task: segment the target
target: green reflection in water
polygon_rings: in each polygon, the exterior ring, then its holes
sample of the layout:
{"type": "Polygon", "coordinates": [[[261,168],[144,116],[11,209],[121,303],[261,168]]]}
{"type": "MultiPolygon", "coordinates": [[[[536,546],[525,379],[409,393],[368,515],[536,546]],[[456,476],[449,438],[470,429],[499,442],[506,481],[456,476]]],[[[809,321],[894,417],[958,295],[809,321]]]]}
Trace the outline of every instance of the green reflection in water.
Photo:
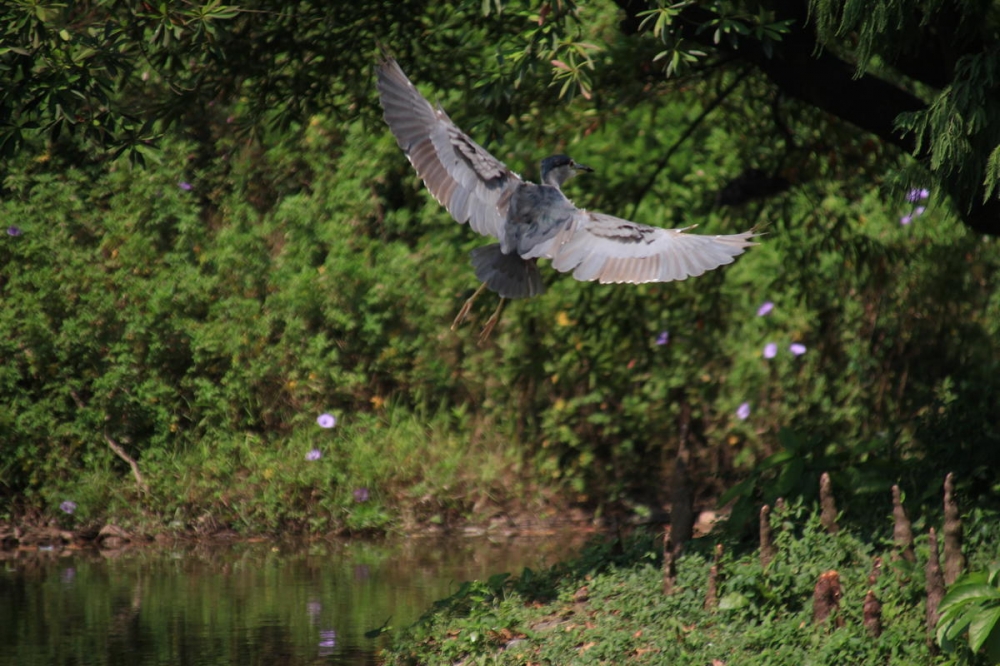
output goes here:
{"type": "Polygon", "coordinates": [[[503,572],[519,573],[525,567],[537,569],[571,555],[581,539],[567,535],[494,541],[482,539],[409,539],[391,543],[241,543],[208,546],[164,545],[101,553],[84,551],[3,553],[0,585],[0,664],[16,666],[190,664],[373,664],[380,641],[363,635],[389,621],[390,627],[403,627],[417,619],[433,602],[453,592],[462,581],[503,572]]]}

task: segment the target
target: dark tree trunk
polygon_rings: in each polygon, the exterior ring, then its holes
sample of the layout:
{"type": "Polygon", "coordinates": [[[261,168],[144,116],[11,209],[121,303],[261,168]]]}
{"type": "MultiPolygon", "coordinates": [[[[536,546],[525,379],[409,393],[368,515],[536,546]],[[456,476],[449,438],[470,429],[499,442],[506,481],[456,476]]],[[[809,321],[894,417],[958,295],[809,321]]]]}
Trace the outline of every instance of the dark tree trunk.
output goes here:
{"type": "MultiPolygon", "coordinates": [[[[775,11],[775,20],[792,20],[790,30],[768,53],[763,43],[742,36],[737,47],[724,39],[715,44],[713,30],[704,30],[702,26],[720,17],[712,11],[700,6],[686,7],[675,20],[685,38],[749,63],[767,76],[783,93],[823,110],[911,154],[917,149],[914,137],[897,130],[895,123],[900,114],[923,110],[927,104],[903,88],[870,73],[857,76],[857,66],[838,57],[820,43],[813,24],[809,19],[809,4],[804,0],[775,0],[768,5],[775,11]]],[[[962,52],[975,53],[981,51],[981,44],[958,45],[930,37],[918,55],[902,57],[897,64],[899,70],[940,89],[951,82],[952,65],[962,52]]],[[[979,234],[1000,235],[1000,199],[994,197],[984,202],[982,195],[971,199],[956,187],[949,192],[964,223],[979,234]]],[[[619,25],[624,34],[636,34],[643,19],[638,14],[652,8],[648,0],[615,0],[627,15],[619,25]]],[[[922,159],[928,157],[925,144],[915,158],[922,159]]]]}

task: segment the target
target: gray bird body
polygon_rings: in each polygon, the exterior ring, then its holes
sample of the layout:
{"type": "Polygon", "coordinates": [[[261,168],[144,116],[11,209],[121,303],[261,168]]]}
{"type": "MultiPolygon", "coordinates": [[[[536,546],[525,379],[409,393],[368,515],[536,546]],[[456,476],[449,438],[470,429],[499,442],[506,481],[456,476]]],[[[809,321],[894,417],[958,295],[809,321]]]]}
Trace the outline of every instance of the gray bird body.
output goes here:
{"type": "Polygon", "coordinates": [[[705,236],[685,233],[686,229],[657,228],[576,207],[561,191],[561,185],[578,171],[589,169],[560,154],[542,160],[541,185],[524,181],[455,126],[441,107],[433,107],[415,88],[392,58],[379,65],[377,85],[387,124],[428,189],[459,223],[467,223],[478,233],[495,238],[500,242],[473,250],[471,258],[477,279],[504,298],[520,298],[538,295],[545,290],[535,261],[540,258],[549,259],[554,270],[571,273],[576,280],[609,283],[642,283],[681,280],[727,264],[752,244],[753,231],[732,235],[705,236]]]}

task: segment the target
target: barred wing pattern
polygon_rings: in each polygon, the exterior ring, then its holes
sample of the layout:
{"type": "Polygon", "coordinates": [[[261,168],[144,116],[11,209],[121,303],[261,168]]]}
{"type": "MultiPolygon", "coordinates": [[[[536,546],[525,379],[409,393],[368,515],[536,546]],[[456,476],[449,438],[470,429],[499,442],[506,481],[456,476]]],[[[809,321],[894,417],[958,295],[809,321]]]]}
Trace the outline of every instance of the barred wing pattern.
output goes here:
{"type": "Polygon", "coordinates": [[[709,270],[730,263],[748,247],[755,244],[750,239],[757,235],[751,231],[739,234],[710,236],[684,233],[692,227],[680,229],[664,229],[640,224],[605,214],[578,210],[572,221],[550,239],[535,246],[521,257],[527,258],[549,258],[554,269],[563,272],[571,272],[574,278],[581,281],[597,280],[602,283],[631,283],[666,282],[698,276],[709,270]]]}
{"type": "Polygon", "coordinates": [[[410,82],[394,59],[389,59],[378,65],[377,84],[386,121],[402,149],[431,193],[459,223],[468,222],[475,232],[502,240],[505,228],[506,207],[510,192],[522,182],[520,178],[457,127],[440,107],[434,108],[410,82]]]}
{"type": "Polygon", "coordinates": [[[501,241],[473,253],[475,273],[488,287],[506,297],[519,298],[539,294],[544,289],[534,259],[547,258],[558,272],[571,272],[575,280],[608,283],[667,282],[697,276],[732,261],[753,243],[754,231],[731,235],[706,236],[684,233],[689,229],[661,229],[578,208],[564,196],[559,187],[569,175],[564,172],[543,172],[544,186],[527,183],[461,131],[440,107],[433,107],[411,83],[394,59],[387,59],[377,67],[377,85],[386,120],[398,143],[432,194],[459,223],[468,223],[477,232],[501,241]]]}

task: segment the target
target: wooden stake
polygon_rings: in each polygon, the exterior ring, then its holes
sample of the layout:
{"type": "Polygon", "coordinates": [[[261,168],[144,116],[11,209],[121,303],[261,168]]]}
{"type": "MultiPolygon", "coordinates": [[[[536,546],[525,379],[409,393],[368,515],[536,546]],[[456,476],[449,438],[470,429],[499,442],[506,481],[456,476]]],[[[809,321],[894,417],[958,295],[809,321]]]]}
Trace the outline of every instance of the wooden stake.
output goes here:
{"type": "Polygon", "coordinates": [[[663,545],[663,591],[664,595],[672,595],[676,581],[676,566],[674,556],[674,548],[670,534],[669,528],[664,534],[663,545]]]}
{"type": "Polygon", "coordinates": [[[710,569],[706,593],[706,598],[704,604],[704,609],[709,610],[715,608],[718,602],[718,580],[721,568],[721,560],[724,550],[722,544],[716,544],[713,559],[713,564],[710,569]]]}
{"type": "Polygon", "coordinates": [[[704,608],[707,610],[713,610],[717,605],[718,601],[717,596],[718,574],[718,565],[714,565],[710,567],[706,593],[706,598],[704,604],[704,608]]]}
{"type": "Polygon", "coordinates": [[[766,504],[761,507],[759,520],[760,538],[760,551],[759,555],[761,566],[766,569],[776,555],[776,548],[773,541],[772,529],[770,522],[770,507],[766,504]]]}
{"type": "Polygon", "coordinates": [[[934,638],[936,634],[936,626],[940,616],[938,610],[939,604],[945,593],[945,586],[940,564],[937,535],[933,527],[929,531],[929,538],[930,552],[928,561],[925,568],[926,580],[925,588],[927,597],[926,604],[926,615],[927,643],[932,652],[936,653],[936,644],[934,638]]]}
{"type": "Polygon", "coordinates": [[[875,595],[873,590],[869,589],[865,597],[863,604],[863,624],[871,637],[876,637],[880,636],[882,629],[881,612],[882,608],[880,603],[875,595]]]}
{"type": "MultiPolygon", "coordinates": [[[[824,623],[830,615],[839,609],[839,601],[842,595],[838,572],[833,569],[820,575],[814,589],[813,606],[814,623],[819,624],[824,623]]],[[[843,619],[837,615],[834,625],[838,627],[843,625],[843,619]]]]}
{"type": "Polygon", "coordinates": [[[892,485],[892,494],[894,525],[893,536],[897,551],[893,552],[892,557],[893,561],[902,559],[912,563],[916,561],[914,550],[914,542],[911,525],[901,501],[901,493],[898,485],[892,485]]]}
{"type": "Polygon", "coordinates": [[[874,586],[878,580],[882,572],[883,562],[882,558],[876,555],[873,559],[872,568],[867,580],[869,585],[874,586]]]}
{"type": "Polygon", "coordinates": [[[944,541],[943,547],[944,563],[944,582],[950,586],[962,573],[965,567],[965,559],[962,552],[962,525],[960,519],[958,506],[954,496],[954,473],[947,473],[944,484],[944,525],[943,529],[944,541]]]}
{"type": "Polygon", "coordinates": [[[832,485],[829,473],[825,472],[821,476],[820,483],[821,524],[825,527],[828,533],[832,534],[839,531],[839,526],[836,521],[837,515],[837,511],[835,502],[832,491],[832,485]]]}

